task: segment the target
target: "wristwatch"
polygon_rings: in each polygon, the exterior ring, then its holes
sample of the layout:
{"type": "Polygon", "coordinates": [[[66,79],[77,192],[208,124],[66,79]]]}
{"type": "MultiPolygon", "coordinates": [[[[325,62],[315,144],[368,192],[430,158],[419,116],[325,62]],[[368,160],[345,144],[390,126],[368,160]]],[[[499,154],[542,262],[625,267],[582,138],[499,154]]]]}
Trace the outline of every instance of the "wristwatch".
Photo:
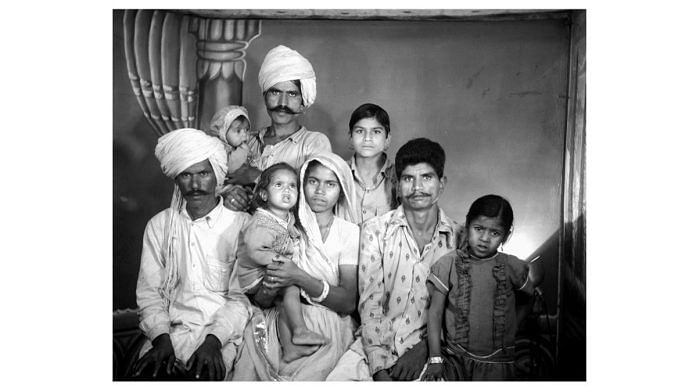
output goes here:
{"type": "Polygon", "coordinates": [[[441,356],[432,356],[434,357],[429,357],[428,362],[428,364],[439,364],[443,363],[443,357],[441,356]]]}

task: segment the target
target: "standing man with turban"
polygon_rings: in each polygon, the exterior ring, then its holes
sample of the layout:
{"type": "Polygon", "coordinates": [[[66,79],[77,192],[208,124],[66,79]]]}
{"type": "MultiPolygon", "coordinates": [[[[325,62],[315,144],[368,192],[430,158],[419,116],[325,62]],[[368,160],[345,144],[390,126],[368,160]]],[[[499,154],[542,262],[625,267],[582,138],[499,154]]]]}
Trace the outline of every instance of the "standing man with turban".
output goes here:
{"type": "MultiPolygon", "coordinates": [[[[261,171],[278,162],[286,162],[298,171],[307,158],[320,152],[331,152],[331,146],[328,138],[324,133],[309,131],[298,122],[301,114],[314,103],[316,96],[316,77],[312,66],[309,61],[297,52],[280,44],[268,52],[260,68],[259,75],[259,84],[262,90],[267,111],[271,119],[272,124],[252,135],[248,143],[251,153],[256,159],[251,163],[261,171]]],[[[225,196],[225,205],[235,210],[242,210],[246,208],[250,197],[241,187],[236,187],[225,196]]]]}
{"type": "Polygon", "coordinates": [[[231,370],[237,347],[241,342],[243,330],[251,313],[246,297],[229,288],[236,286],[230,277],[236,261],[237,240],[240,230],[249,218],[247,214],[226,209],[216,191],[223,182],[227,169],[227,157],[223,142],[196,129],[180,129],[161,136],[154,151],[165,175],[173,179],[175,184],[171,207],[151,218],[145,229],[141,262],[136,291],[140,320],[140,327],[149,340],[141,350],[141,357],[135,366],[135,377],[170,379],[221,379],[231,370]]]}

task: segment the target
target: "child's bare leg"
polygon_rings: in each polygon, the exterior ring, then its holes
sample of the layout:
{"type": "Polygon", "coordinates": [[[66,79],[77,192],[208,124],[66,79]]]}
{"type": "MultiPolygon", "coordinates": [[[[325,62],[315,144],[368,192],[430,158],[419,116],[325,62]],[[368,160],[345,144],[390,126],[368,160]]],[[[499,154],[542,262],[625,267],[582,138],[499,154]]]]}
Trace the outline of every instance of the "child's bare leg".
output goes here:
{"type": "Polygon", "coordinates": [[[292,335],[288,325],[286,312],[281,305],[279,310],[278,331],[279,339],[282,349],[282,360],[288,363],[305,356],[309,356],[318,350],[321,346],[317,345],[296,345],[292,343],[292,335]]]}
{"type": "Polygon", "coordinates": [[[292,335],[292,342],[297,345],[320,345],[326,343],[326,338],[322,335],[308,329],[304,321],[302,314],[299,289],[295,286],[290,286],[285,289],[283,300],[283,307],[287,315],[288,322],[292,335]]]}

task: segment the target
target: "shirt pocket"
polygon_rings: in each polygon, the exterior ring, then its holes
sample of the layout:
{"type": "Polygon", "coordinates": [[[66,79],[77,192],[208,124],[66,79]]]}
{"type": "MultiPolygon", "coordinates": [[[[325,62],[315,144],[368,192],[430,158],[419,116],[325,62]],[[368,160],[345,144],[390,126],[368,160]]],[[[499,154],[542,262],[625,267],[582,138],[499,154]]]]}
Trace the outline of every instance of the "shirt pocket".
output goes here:
{"type": "Polygon", "coordinates": [[[219,292],[223,293],[227,292],[231,272],[233,263],[224,261],[217,258],[208,256],[207,260],[208,272],[204,282],[207,289],[215,292],[219,292]]]}

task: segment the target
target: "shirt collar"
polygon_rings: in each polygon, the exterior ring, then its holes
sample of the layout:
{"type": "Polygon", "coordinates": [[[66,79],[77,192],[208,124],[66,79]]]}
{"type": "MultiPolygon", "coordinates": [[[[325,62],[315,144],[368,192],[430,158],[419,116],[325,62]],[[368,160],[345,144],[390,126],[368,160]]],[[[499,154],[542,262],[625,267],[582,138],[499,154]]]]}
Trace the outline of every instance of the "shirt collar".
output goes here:
{"type": "MultiPolygon", "coordinates": [[[[385,154],[387,153],[382,152],[385,156],[385,161],[380,170],[379,169],[379,174],[381,174],[383,178],[387,176],[389,170],[393,164],[392,160],[385,154]]],[[[356,179],[361,183],[364,181],[360,178],[359,178],[357,173],[356,156],[354,153],[348,163],[354,177],[356,179]]]]}
{"type": "MultiPolygon", "coordinates": [[[[393,165],[393,163],[389,157],[388,156],[387,157],[385,152],[382,152],[383,155],[385,155],[385,160],[380,170],[380,173],[384,174],[387,170],[389,167],[393,165]]],[[[349,164],[350,168],[354,173],[357,169],[356,162],[356,154],[354,153],[351,158],[349,164]]]]}
{"type": "MultiPolygon", "coordinates": [[[[294,143],[298,144],[302,135],[307,132],[307,129],[303,126],[302,125],[300,129],[289,136],[284,140],[289,140],[294,143]]],[[[265,145],[263,141],[263,139],[265,135],[268,131],[270,127],[265,127],[259,131],[257,135],[259,143],[262,145],[265,145]]]]}
{"type": "MultiPolygon", "coordinates": [[[[455,222],[447,216],[442,208],[438,207],[438,222],[435,229],[434,236],[443,235],[445,236],[446,242],[448,248],[454,248],[454,242],[456,238],[455,233],[455,222]]],[[[409,226],[403,209],[403,205],[399,205],[394,211],[390,219],[387,224],[387,230],[385,234],[388,237],[393,235],[397,229],[402,227],[405,228],[409,226]]]]}
{"type": "Polygon", "coordinates": [[[213,228],[216,224],[220,217],[222,213],[223,205],[223,199],[219,196],[217,205],[206,215],[202,217],[192,221],[192,220],[186,209],[186,202],[184,201],[181,211],[181,215],[188,221],[197,222],[201,222],[205,221],[209,228],[213,228]]]}

